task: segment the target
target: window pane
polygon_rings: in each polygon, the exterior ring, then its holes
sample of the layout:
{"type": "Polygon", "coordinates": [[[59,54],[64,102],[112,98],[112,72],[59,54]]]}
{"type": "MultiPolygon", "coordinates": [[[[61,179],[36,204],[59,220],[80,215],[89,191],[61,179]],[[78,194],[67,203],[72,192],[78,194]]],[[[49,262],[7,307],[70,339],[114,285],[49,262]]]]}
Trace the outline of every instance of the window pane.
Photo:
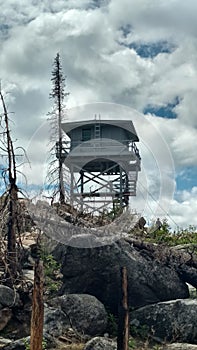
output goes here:
{"type": "Polygon", "coordinates": [[[82,141],[86,141],[91,139],[91,129],[89,128],[87,129],[82,129],[82,141]]]}

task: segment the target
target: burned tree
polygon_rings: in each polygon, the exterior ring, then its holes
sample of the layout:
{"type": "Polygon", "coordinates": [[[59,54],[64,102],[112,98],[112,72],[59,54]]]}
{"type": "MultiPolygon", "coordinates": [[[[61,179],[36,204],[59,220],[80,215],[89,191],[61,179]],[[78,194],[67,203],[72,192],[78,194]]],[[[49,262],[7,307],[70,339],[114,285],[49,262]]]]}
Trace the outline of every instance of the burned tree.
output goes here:
{"type": "Polygon", "coordinates": [[[42,350],[43,333],[44,317],[44,302],[43,298],[44,282],[43,261],[42,261],[40,256],[41,252],[41,242],[40,231],[37,238],[35,253],[36,256],[34,256],[35,261],[34,266],[34,280],[33,297],[32,304],[31,325],[30,346],[30,350],[42,350]]]}
{"type": "Polygon", "coordinates": [[[50,98],[54,100],[54,104],[52,112],[49,113],[50,117],[51,127],[51,138],[52,146],[49,154],[54,158],[50,161],[48,173],[49,187],[54,187],[52,198],[52,202],[57,195],[58,195],[60,204],[64,204],[65,202],[64,178],[62,157],[63,149],[63,138],[61,126],[63,115],[65,108],[64,102],[64,98],[70,94],[65,91],[65,78],[63,74],[61,62],[59,53],[58,52],[53,63],[52,78],[51,77],[52,85],[52,90],[50,94],[50,98]],[[56,151],[58,151],[58,160],[56,157],[56,151]]]}
{"type": "Polygon", "coordinates": [[[16,159],[14,149],[9,126],[9,121],[8,112],[3,94],[0,88],[0,98],[2,106],[1,125],[2,130],[1,133],[1,145],[0,149],[4,154],[7,159],[7,163],[5,167],[2,172],[5,181],[6,187],[5,193],[3,194],[1,204],[1,211],[6,211],[3,224],[6,230],[7,238],[7,246],[5,260],[4,260],[6,267],[6,275],[9,281],[15,279],[17,274],[17,260],[16,247],[17,225],[17,213],[18,191],[17,182],[16,159]]]}

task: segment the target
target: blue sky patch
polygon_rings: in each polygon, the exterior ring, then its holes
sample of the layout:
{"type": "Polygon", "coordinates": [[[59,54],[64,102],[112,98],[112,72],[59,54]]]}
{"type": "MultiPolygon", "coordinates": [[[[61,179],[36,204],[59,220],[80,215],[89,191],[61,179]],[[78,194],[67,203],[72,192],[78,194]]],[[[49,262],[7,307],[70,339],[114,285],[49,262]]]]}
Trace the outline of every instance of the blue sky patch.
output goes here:
{"type": "Polygon", "coordinates": [[[172,119],[176,119],[177,115],[174,110],[175,106],[179,105],[180,99],[178,96],[174,99],[174,101],[163,106],[160,106],[148,105],[144,108],[143,113],[145,114],[149,114],[147,113],[153,114],[159,117],[167,118],[172,119]]]}
{"type": "MultiPolygon", "coordinates": [[[[131,42],[129,43],[123,40],[122,42],[118,42],[122,45],[131,49],[134,49],[139,56],[143,58],[153,58],[162,53],[166,53],[170,54],[175,49],[175,45],[166,41],[150,42],[146,43],[138,42],[131,42]]],[[[128,36],[128,34],[132,32],[132,26],[128,24],[120,28],[122,32],[123,37],[125,40],[128,36]]]]}
{"type": "Polygon", "coordinates": [[[137,53],[140,57],[147,58],[153,58],[159,54],[162,53],[170,53],[173,51],[174,47],[166,41],[158,41],[160,42],[148,43],[132,43],[130,44],[130,48],[133,48],[137,53]]]}
{"type": "Polygon", "coordinates": [[[176,190],[179,191],[186,190],[190,191],[194,186],[197,186],[197,166],[192,166],[184,168],[176,175],[176,183],[177,187],[176,190]]]}
{"type": "Polygon", "coordinates": [[[153,58],[161,53],[171,53],[173,49],[173,47],[166,41],[157,41],[159,42],[145,44],[147,43],[142,44],[134,43],[130,44],[130,48],[133,48],[137,53],[140,57],[147,58],[153,58]]]}

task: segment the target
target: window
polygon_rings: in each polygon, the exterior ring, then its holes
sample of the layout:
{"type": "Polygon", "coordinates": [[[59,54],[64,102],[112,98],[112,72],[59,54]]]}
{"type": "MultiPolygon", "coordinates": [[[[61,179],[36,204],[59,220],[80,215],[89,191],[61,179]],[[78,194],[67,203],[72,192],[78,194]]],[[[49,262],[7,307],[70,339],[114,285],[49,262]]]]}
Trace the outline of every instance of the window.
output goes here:
{"type": "Polygon", "coordinates": [[[82,141],[87,141],[91,139],[91,128],[86,128],[82,129],[82,141]]]}

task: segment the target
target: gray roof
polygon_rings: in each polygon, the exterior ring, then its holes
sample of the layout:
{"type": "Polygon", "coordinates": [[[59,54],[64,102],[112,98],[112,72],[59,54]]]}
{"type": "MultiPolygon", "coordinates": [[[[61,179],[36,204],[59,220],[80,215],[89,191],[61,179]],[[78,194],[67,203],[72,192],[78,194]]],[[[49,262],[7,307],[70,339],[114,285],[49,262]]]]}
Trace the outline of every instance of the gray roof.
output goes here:
{"type": "Polygon", "coordinates": [[[94,120],[87,120],[72,122],[68,122],[62,123],[62,128],[67,135],[69,136],[71,130],[76,129],[76,128],[88,125],[93,125],[96,123],[107,124],[112,125],[117,127],[122,128],[126,130],[132,135],[133,141],[139,141],[137,134],[132,121],[130,120],[99,120],[92,119],[94,120]]]}

